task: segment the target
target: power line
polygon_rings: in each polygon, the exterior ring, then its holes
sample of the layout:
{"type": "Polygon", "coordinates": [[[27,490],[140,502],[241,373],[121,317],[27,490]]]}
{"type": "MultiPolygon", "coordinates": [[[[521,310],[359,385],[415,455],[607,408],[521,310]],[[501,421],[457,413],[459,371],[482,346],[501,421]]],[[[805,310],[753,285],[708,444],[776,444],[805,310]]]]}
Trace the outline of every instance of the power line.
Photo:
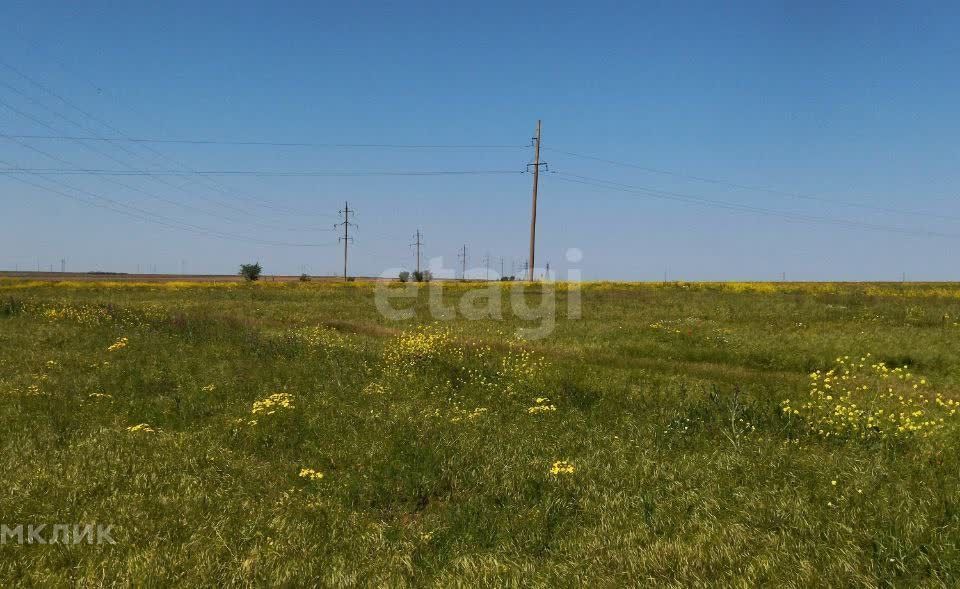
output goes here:
{"type": "MultiPolygon", "coordinates": [[[[202,170],[198,171],[133,169],[125,170],[90,168],[0,168],[0,172],[6,173],[13,172],[41,173],[59,175],[135,176],[167,176],[184,177],[196,175],[207,176],[228,176],[285,177],[320,177],[389,176],[437,176],[460,175],[510,175],[525,174],[524,170],[411,170],[393,171],[371,170],[317,170],[295,171],[245,170],[202,170]]],[[[0,134],[2,138],[15,139],[11,136],[0,134]]]]}
{"type": "MultiPolygon", "coordinates": [[[[100,176],[147,176],[156,181],[187,193],[186,190],[159,177],[165,175],[181,176],[194,175],[209,178],[209,174],[190,169],[189,174],[179,170],[175,171],[137,170],[125,162],[114,157],[110,154],[90,146],[78,139],[72,139],[78,144],[123,166],[126,170],[97,170],[93,169],[77,170],[53,169],[36,169],[22,168],[8,171],[46,174],[64,174],[73,173],[100,176]]],[[[107,178],[110,182],[160,201],[214,217],[219,217],[216,213],[166,198],[140,188],[129,185],[114,179],[107,178]]],[[[80,128],[85,128],[70,118],[48,107],[12,86],[0,81],[0,85],[4,86],[57,116],[80,128]]],[[[0,99],[0,104],[17,114],[55,132],[58,129],[0,99]]],[[[15,137],[5,138],[66,165],[71,164],[63,159],[36,148],[15,137]]],[[[248,211],[216,199],[208,199],[215,203],[238,211],[250,215],[248,211]]],[[[52,93],[66,103],[70,102],[24,75],[27,80],[52,93]]],[[[273,229],[277,227],[257,221],[250,224],[264,228],[273,229]]],[[[265,173],[247,175],[267,176],[265,173]]],[[[284,172],[284,176],[291,175],[284,172]]]]}
{"type": "MultiPolygon", "coordinates": [[[[31,114],[23,111],[0,99],[0,104],[16,114],[46,128],[56,131],[56,128],[31,114]]],[[[136,170],[131,165],[98,148],[90,146],[79,140],[75,142],[85,149],[102,156],[124,167],[129,171],[136,170]]],[[[228,203],[206,197],[209,200],[221,206],[231,209],[250,216],[250,212],[228,203]]],[[[121,184],[114,180],[108,180],[114,183],[139,192],[149,197],[162,200],[158,195],[140,188],[134,188],[128,185],[121,184]]],[[[161,178],[156,178],[155,181],[167,186],[187,193],[185,189],[161,178]]],[[[53,170],[39,169],[35,170],[23,169],[18,171],[45,173],[53,173],[53,170]]],[[[61,158],[48,155],[46,155],[61,163],[72,165],[61,158]]],[[[102,174],[91,169],[90,174],[100,176],[113,175],[117,174],[102,174]]],[[[20,140],[4,135],[0,136],[24,145],[20,140]]],[[[72,124],[79,125],[64,116],[72,124]]]]}
{"type": "MultiPolygon", "coordinates": [[[[312,231],[316,228],[303,228],[278,226],[257,221],[243,221],[228,217],[191,205],[160,196],[142,189],[116,180],[107,179],[111,182],[126,189],[143,194],[151,198],[189,210],[230,222],[241,223],[273,230],[298,231],[312,231]]],[[[17,139],[7,138],[19,145],[49,158],[69,165],[71,163],[52,154],[34,147],[17,139]]],[[[49,174],[36,171],[32,171],[28,168],[16,168],[23,173],[45,177],[49,174]]],[[[0,175],[9,175],[9,173],[0,173],[0,175]]]]}
{"type": "MultiPolygon", "coordinates": [[[[121,136],[120,140],[143,143],[174,143],[197,144],[270,146],[287,147],[325,147],[423,149],[525,149],[527,145],[499,144],[399,144],[345,143],[289,142],[265,141],[223,141],[203,139],[189,139],[185,140],[167,139],[132,138],[109,125],[100,121],[105,126],[121,136]]],[[[35,50],[46,53],[47,58],[54,62],[63,70],[83,79],[88,85],[99,93],[104,92],[108,95],[112,95],[117,105],[126,106],[127,110],[139,116],[149,118],[150,114],[128,104],[123,105],[110,89],[94,82],[87,76],[68,65],[51,53],[48,47],[14,29],[9,30],[35,50]]],[[[25,74],[0,60],[0,64],[21,76],[26,78],[25,74]]],[[[96,140],[113,141],[117,139],[100,138],[96,140]]]]}
{"type": "MultiPolygon", "coordinates": [[[[143,220],[174,228],[241,241],[266,245],[291,245],[306,246],[315,244],[292,244],[258,239],[222,232],[183,222],[113,200],[59,181],[52,180],[42,173],[32,172],[24,168],[20,168],[25,173],[43,178],[49,182],[108,203],[108,206],[99,205],[95,202],[87,201],[41,185],[27,181],[22,178],[14,176],[14,180],[76,200],[104,208],[143,220]],[[124,209],[129,209],[137,213],[133,214],[124,209]]],[[[139,188],[114,180],[110,181],[130,190],[136,191],[161,201],[212,215],[207,211],[165,198],[139,188]]],[[[0,104],[22,117],[55,131],[54,127],[0,99],[0,104]]],[[[68,161],[13,138],[8,139],[22,146],[63,164],[72,165],[68,161]]],[[[27,95],[6,84],[2,84],[73,124],[83,128],[79,124],[39,103],[27,95]]],[[[79,142],[83,146],[124,166],[128,165],[110,155],[79,142]]],[[[172,187],[180,189],[180,187],[164,182],[172,187]]],[[[1,162],[9,166],[9,162],[1,162]]]]}
{"type": "Polygon", "coordinates": [[[15,138],[5,137],[8,140],[43,156],[66,165],[72,165],[70,162],[48,152],[34,147],[27,143],[15,138]]]}
{"type": "MultiPolygon", "coordinates": [[[[224,216],[214,212],[164,197],[142,188],[133,186],[112,178],[106,178],[107,174],[101,174],[91,169],[90,174],[104,179],[114,184],[156,200],[223,220],[242,223],[273,229],[278,226],[265,224],[259,221],[247,222],[224,216]]],[[[69,161],[34,147],[19,139],[0,134],[4,138],[65,165],[73,165],[69,161]]],[[[56,130],[53,126],[28,113],[21,110],[0,99],[0,104],[18,115],[44,127],[56,130]]],[[[134,170],[133,166],[99,149],[87,145],[81,141],[76,141],[80,146],[105,157],[127,168],[127,172],[134,170]]],[[[198,196],[223,207],[232,209],[240,213],[256,218],[257,216],[246,210],[213,198],[198,196]]],[[[18,168],[18,172],[47,175],[56,173],[51,169],[40,169],[18,168]]],[[[23,96],[62,118],[71,124],[82,127],[80,124],[34,100],[28,96],[23,96]]],[[[190,195],[195,196],[183,188],[164,179],[156,178],[156,181],[190,195]]],[[[131,173],[119,175],[137,175],[131,173]]]]}
{"type": "MultiPolygon", "coordinates": [[[[246,200],[263,209],[290,215],[300,215],[329,216],[325,213],[318,213],[311,211],[303,211],[287,207],[282,207],[234,189],[232,190],[212,177],[203,177],[213,189],[225,195],[229,195],[246,200]]],[[[0,60],[0,64],[34,86],[53,96],[88,119],[97,123],[119,136],[127,137],[122,131],[109,123],[98,118],[65,98],[49,87],[34,79],[8,63],[0,60]]],[[[168,156],[148,145],[138,145],[143,149],[177,166],[191,170],[192,168],[168,156]]],[[[88,84],[99,92],[103,89],[85,78],[88,84]]],[[[64,70],[72,70],[62,62],[53,58],[64,70]]],[[[103,136],[93,131],[96,140],[105,140],[103,136]]],[[[29,43],[29,39],[16,31],[12,31],[29,43]]],[[[92,132],[83,126],[74,124],[79,128],[87,132],[92,132]]],[[[134,153],[126,148],[121,147],[126,153],[134,153]]],[[[74,75],[83,76],[74,71],[74,75]]],[[[39,46],[34,44],[35,49],[39,46]]]]}
{"type": "Polygon", "coordinates": [[[377,149],[525,149],[527,145],[493,144],[394,144],[372,143],[328,143],[306,142],[250,141],[240,141],[201,139],[171,139],[128,137],[124,136],[116,137],[83,136],[63,135],[19,135],[17,138],[43,140],[69,140],[98,141],[114,143],[167,144],[242,146],[288,147],[293,148],[314,148],[335,149],[339,148],[362,149],[368,148],[377,149]]]}
{"type": "MultiPolygon", "coordinates": [[[[6,62],[0,60],[0,65],[11,71],[34,86],[56,98],[64,104],[78,112],[89,120],[94,121],[118,135],[124,135],[120,129],[96,117],[59,94],[6,62]]],[[[292,215],[317,214],[277,206],[272,203],[232,190],[211,177],[204,177],[216,190],[226,195],[232,195],[251,202],[256,206],[265,209],[292,215]]],[[[141,148],[179,167],[191,170],[193,169],[153,148],[148,145],[142,145],[141,148]]],[[[88,132],[91,130],[50,109],[27,95],[27,97],[31,101],[67,120],[76,127],[88,132]]],[[[96,137],[92,140],[103,140],[103,136],[93,131],[96,137]]],[[[55,133],[60,133],[60,131],[48,125],[43,125],[55,133]]],[[[127,149],[121,147],[127,153],[134,153],[127,149]]],[[[14,89],[19,94],[25,94],[14,89]]],[[[80,144],[90,148],[82,142],[80,144]]],[[[183,188],[173,186],[178,189],[183,188]]]]}
{"type": "MultiPolygon", "coordinates": [[[[0,85],[37,106],[69,124],[86,132],[98,135],[95,131],[84,126],[78,123],[62,113],[50,107],[16,87],[0,80],[0,85]]],[[[22,116],[31,119],[52,131],[57,132],[58,130],[35,119],[24,113],[18,111],[9,105],[5,104],[11,110],[13,110],[22,116]]],[[[126,153],[134,157],[140,157],[142,156],[120,144],[119,148],[126,153]]],[[[70,138],[70,142],[81,143],[83,140],[76,138],[70,138]]]]}
{"type": "Polygon", "coordinates": [[[690,174],[645,166],[637,164],[567,151],[549,147],[542,148],[556,153],[578,158],[595,161],[617,166],[635,169],[650,173],[668,176],[710,184],[726,186],[742,190],[766,193],[791,198],[864,209],[893,214],[935,218],[955,221],[960,220],[960,216],[941,214],[914,210],[893,208],[815,196],[810,194],[787,191],[761,186],[735,183],[715,178],[690,174]]]}
{"type": "Polygon", "coordinates": [[[960,238],[960,234],[955,234],[932,231],[911,229],[835,218],[794,213],[706,198],[699,196],[619,183],[591,177],[560,172],[553,172],[555,179],[563,181],[644,196],[736,211],[753,213],[804,222],[828,224],[847,227],[926,237],[960,238]]]}
{"type": "Polygon", "coordinates": [[[322,247],[333,245],[333,243],[293,243],[265,240],[222,232],[184,222],[116,201],[107,197],[48,178],[43,178],[47,181],[87,196],[88,200],[62,191],[27,180],[18,176],[8,176],[9,178],[27,185],[88,205],[106,209],[126,216],[173,229],[230,240],[247,242],[262,245],[293,247],[322,247]]]}

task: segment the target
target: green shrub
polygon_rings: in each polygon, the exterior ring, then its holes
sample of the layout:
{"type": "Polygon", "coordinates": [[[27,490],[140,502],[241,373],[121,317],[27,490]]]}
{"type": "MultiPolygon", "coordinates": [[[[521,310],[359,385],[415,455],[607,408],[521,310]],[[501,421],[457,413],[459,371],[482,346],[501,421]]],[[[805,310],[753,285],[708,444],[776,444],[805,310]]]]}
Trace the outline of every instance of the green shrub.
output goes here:
{"type": "Polygon", "coordinates": [[[248,281],[255,281],[259,279],[262,272],[262,267],[258,262],[251,264],[242,264],[240,267],[240,275],[244,277],[248,281]]]}
{"type": "Polygon", "coordinates": [[[428,282],[432,280],[432,273],[428,270],[423,271],[415,271],[412,275],[414,281],[419,282],[428,282]]]}

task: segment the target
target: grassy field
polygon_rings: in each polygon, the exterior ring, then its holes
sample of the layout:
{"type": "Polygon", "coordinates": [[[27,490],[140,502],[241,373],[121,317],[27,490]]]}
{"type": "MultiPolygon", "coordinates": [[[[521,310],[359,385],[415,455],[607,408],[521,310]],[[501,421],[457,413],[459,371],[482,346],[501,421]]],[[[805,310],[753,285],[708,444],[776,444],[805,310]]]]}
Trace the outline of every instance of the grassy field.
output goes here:
{"type": "MultiPolygon", "coordinates": [[[[513,333],[536,322],[512,318],[509,287],[502,287],[504,319],[433,321],[426,289],[410,302],[418,315],[405,322],[386,321],[376,309],[374,284],[49,283],[0,280],[0,422],[2,426],[0,524],[111,524],[114,544],[21,544],[8,538],[0,548],[0,584],[314,585],[753,586],[956,586],[960,579],[960,434],[954,399],[960,398],[960,286],[947,284],[588,284],[577,294],[562,287],[555,293],[559,316],[549,337],[524,342],[513,333]],[[581,299],[582,318],[565,316],[573,296],[581,299]]],[[[478,285],[445,284],[443,300],[454,304],[478,285]]],[[[542,286],[529,286],[523,296],[534,307],[545,297],[542,286]]]]}

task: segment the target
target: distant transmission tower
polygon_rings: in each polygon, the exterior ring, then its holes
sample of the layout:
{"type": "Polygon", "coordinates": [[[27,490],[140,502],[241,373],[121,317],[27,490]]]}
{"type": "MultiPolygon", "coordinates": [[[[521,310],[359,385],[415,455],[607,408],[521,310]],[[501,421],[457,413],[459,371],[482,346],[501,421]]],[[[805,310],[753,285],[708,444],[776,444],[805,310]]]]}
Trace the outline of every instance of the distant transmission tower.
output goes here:
{"type": "Polygon", "coordinates": [[[484,261],[486,269],[486,280],[489,281],[490,277],[490,259],[489,252],[487,252],[484,257],[484,261]]]}
{"type": "Polygon", "coordinates": [[[467,256],[467,246],[464,244],[461,250],[458,254],[458,259],[460,259],[462,266],[462,270],[461,279],[464,280],[466,279],[465,270],[466,272],[467,256]]]}
{"type": "Polygon", "coordinates": [[[421,247],[423,243],[421,239],[422,237],[420,230],[418,229],[416,233],[415,239],[414,243],[409,245],[416,247],[416,271],[419,276],[421,266],[421,247]]]}
{"type": "Polygon", "coordinates": [[[348,203],[345,200],[345,207],[338,213],[344,216],[344,221],[340,223],[334,224],[334,228],[342,226],[344,232],[342,237],[338,238],[338,241],[342,241],[344,245],[344,256],[343,277],[346,282],[348,278],[348,244],[352,242],[353,238],[349,236],[349,227],[353,226],[354,228],[358,227],[350,221],[350,214],[356,212],[349,209],[348,203]]]}

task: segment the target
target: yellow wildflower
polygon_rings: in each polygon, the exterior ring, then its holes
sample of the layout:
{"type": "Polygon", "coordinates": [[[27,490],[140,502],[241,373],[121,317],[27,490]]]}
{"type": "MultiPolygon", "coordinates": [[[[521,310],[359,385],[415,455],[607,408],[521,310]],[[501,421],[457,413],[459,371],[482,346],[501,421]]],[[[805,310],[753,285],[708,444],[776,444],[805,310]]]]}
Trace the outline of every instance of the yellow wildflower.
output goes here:
{"type": "Polygon", "coordinates": [[[323,473],[311,468],[302,468],[299,473],[299,476],[306,479],[316,481],[320,480],[324,477],[323,473]]]}
{"type": "Polygon", "coordinates": [[[109,352],[114,352],[122,349],[126,347],[128,343],[128,338],[122,337],[115,341],[115,343],[108,347],[107,350],[109,352]]]}
{"type": "Polygon", "coordinates": [[[259,414],[270,415],[274,414],[278,409],[291,410],[295,408],[293,404],[294,398],[291,394],[284,392],[275,393],[263,399],[258,400],[253,403],[251,412],[254,416],[259,414]]]}
{"type": "Polygon", "coordinates": [[[143,423],[132,426],[126,428],[128,432],[139,433],[137,432],[148,433],[156,433],[156,431],[153,427],[146,423],[143,423]]]}

